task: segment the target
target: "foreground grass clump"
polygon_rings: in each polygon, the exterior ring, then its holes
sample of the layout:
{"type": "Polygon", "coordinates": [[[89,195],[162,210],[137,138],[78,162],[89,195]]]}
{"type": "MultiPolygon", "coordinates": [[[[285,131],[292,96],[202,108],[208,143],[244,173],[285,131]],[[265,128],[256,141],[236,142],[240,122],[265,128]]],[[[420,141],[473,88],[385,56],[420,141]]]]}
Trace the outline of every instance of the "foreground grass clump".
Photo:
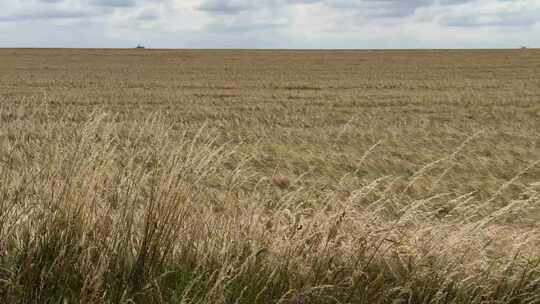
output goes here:
{"type": "Polygon", "coordinates": [[[233,51],[0,50],[3,71],[0,75],[0,303],[323,303],[540,303],[540,114],[539,51],[507,51],[359,52],[233,51]]]}
{"type": "Polygon", "coordinates": [[[65,120],[46,121],[37,125],[11,124],[10,134],[34,134],[3,138],[1,205],[0,210],[0,296],[8,302],[49,303],[67,302],[152,303],[386,303],[390,302],[423,303],[533,303],[540,301],[540,267],[537,218],[540,194],[533,186],[519,198],[505,204],[496,204],[495,196],[480,202],[470,193],[453,198],[449,193],[418,193],[413,197],[406,193],[422,176],[430,174],[430,163],[400,184],[399,177],[385,176],[366,184],[357,177],[345,176],[333,186],[325,188],[316,183],[298,179],[286,187],[276,186],[274,178],[255,173],[237,153],[239,146],[230,143],[217,144],[212,130],[203,128],[191,138],[172,136],[167,115],[155,113],[137,124],[118,123],[118,117],[104,112],[96,112],[77,125],[65,120]],[[518,220],[520,225],[507,225],[518,220]]]}

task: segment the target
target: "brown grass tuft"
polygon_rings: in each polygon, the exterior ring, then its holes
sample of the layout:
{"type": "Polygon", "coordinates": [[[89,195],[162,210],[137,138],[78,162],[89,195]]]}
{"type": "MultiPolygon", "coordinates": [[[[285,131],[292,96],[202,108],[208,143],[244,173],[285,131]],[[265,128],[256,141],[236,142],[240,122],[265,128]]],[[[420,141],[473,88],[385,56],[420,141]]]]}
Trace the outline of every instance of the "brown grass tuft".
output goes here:
{"type": "Polygon", "coordinates": [[[276,175],[272,177],[272,182],[273,184],[281,189],[287,189],[291,186],[291,182],[290,178],[284,175],[276,175]]]}

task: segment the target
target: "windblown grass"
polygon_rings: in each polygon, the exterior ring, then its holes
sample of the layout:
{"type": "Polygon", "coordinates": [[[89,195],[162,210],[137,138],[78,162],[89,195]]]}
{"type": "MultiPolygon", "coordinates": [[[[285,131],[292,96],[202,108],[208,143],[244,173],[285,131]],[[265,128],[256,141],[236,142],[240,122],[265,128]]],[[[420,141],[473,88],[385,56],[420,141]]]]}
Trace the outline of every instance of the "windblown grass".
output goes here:
{"type": "MultiPolygon", "coordinates": [[[[155,101],[139,91],[129,105],[115,104],[114,96],[123,94],[120,87],[101,93],[90,85],[67,92],[54,83],[35,93],[33,84],[60,79],[65,76],[57,71],[44,78],[22,80],[29,92],[18,92],[13,84],[1,95],[0,174],[0,296],[4,303],[443,303],[540,303],[540,191],[538,162],[538,121],[530,119],[540,111],[537,104],[515,97],[514,107],[482,109],[492,118],[465,122],[458,117],[466,115],[461,105],[446,105],[451,111],[434,113],[446,122],[425,114],[431,104],[401,106],[398,112],[391,104],[363,112],[317,112],[318,102],[325,111],[342,104],[329,92],[327,74],[309,76],[315,78],[305,83],[278,82],[274,87],[286,87],[286,93],[323,94],[296,105],[277,93],[276,101],[268,105],[260,95],[253,103],[236,97],[218,96],[221,90],[242,90],[238,88],[207,88],[213,95],[187,108],[191,98],[165,80],[159,82],[170,97],[181,101],[147,106],[143,104],[155,101]],[[107,96],[113,99],[103,104],[85,105],[107,96]],[[236,107],[258,107],[249,115],[236,107]],[[205,115],[217,118],[200,120],[205,115]]],[[[111,82],[120,82],[120,76],[131,77],[118,66],[112,66],[111,82]]],[[[475,114],[490,90],[486,89],[471,97],[479,104],[470,110],[475,114]]],[[[88,82],[97,81],[96,74],[69,73],[88,82]]],[[[375,83],[379,91],[392,90],[391,79],[375,83]]],[[[533,79],[520,82],[536,97],[533,79]]],[[[427,70],[419,74],[434,80],[444,76],[427,70]]],[[[193,86],[207,78],[182,76],[193,86]]],[[[497,80],[517,81],[506,71],[497,80]]],[[[389,63],[383,68],[400,71],[399,63],[389,63]]],[[[28,63],[14,60],[12,72],[28,63]]],[[[249,89],[249,74],[240,82],[249,89]]],[[[291,57],[309,63],[311,52],[304,58],[291,57]]],[[[203,66],[189,75],[204,74],[203,66]]],[[[218,78],[221,72],[210,72],[209,78],[218,78]]],[[[151,64],[133,68],[152,70],[151,64]]],[[[348,80],[346,72],[334,76],[348,80]]],[[[50,51],[33,51],[37,57],[50,51]]],[[[418,89],[415,96],[422,96],[426,91],[418,89]]],[[[132,78],[125,86],[138,84],[132,78]]],[[[185,64],[202,59],[196,56],[185,64]]],[[[130,100],[123,95],[118,102],[130,100]]],[[[98,70],[107,66],[94,64],[98,70]]],[[[153,87],[151,94],[161,94],[153,87]]]]}

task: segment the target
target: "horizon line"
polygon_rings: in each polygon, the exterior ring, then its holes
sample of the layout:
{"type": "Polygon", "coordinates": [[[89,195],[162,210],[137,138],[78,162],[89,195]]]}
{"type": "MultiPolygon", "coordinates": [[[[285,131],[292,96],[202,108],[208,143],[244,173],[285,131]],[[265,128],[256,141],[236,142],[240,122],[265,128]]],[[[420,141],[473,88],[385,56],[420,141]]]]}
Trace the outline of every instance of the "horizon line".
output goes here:
{"type": "Polygon", "coordinates": [[[163,47],[153,48],[142,45],[142,49],[136,46],[132,47],[23,47],[12,46],[6,47],[0,47],[1,50],[18,49],[38,50],[42,49],[45,50],[47,49],[52,50],[56,49],[63,50],[137,50],[141,51],[150,50],[227,50],[250,51],[400,51],[443,50],[513,50],[536,50],[540,48],[534,47],[520,46],[512,48],[508,47],[476,48],[458,48],[460,47],[452,48],[417,48],[171,48],[163,47]]]}

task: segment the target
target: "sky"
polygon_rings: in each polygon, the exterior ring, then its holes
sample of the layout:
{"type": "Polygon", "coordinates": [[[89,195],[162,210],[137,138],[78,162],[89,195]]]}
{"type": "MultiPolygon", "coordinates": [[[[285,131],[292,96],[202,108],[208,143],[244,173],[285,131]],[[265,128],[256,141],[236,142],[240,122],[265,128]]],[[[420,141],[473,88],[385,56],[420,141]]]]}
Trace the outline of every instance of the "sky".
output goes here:
{"type": "Polygon", "coordinates": [[[319,49],[395,49],[424,48],[516,48],[521,46],[540,47],[540,0],[250,0],[0,0],[0,47],[22,47],[129,48],[139,44],[152,48],[252,48],[319,49]]]}

